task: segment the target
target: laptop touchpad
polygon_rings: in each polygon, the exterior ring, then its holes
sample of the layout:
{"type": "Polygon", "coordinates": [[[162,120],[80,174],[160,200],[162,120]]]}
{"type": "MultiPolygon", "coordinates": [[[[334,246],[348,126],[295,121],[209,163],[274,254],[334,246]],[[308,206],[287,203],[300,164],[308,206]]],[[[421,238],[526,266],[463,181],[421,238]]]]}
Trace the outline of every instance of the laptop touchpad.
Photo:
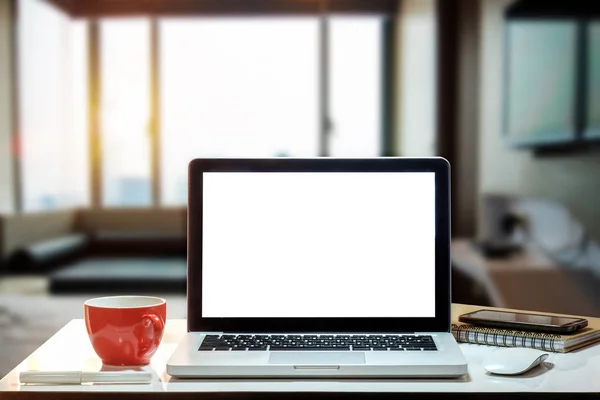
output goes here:
{"type": "Polygon", "coordinates": [[[269,364],[303,365],[307,366],[314,365],[328,365],[335,366],[342,365],[365,364],[365,358],[364,353],[360,352],[302,352],[284,351],[282,352],[271,352],[269,360],[269,364]]]}

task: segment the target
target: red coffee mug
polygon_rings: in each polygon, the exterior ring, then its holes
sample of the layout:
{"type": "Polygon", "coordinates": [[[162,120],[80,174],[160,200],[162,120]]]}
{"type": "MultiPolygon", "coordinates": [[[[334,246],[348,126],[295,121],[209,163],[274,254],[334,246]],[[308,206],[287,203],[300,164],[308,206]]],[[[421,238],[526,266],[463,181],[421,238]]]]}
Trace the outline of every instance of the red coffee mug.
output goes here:
{"type": "Polygon", "coordinates": [[[84,307],[84,313],[87,331],[93,347],[96,353],[105,365],[128,366],[147,365],[157,349],[163,337],[166,315],[166,302],[163,298],[142,296],[116,296],[92,299],[85,302],[84,307]]]}

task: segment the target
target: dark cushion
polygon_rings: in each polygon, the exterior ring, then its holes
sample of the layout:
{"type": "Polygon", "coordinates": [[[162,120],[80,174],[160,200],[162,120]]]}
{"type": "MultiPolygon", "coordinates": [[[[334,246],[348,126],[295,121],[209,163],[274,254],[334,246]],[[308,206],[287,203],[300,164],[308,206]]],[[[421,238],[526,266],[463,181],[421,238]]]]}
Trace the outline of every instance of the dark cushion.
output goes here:
{"type": "Polygon", "coordinates": [[[85,250],[88,244],[88,239],[86,235],[80,234],[76,234],[43,241],[36,242],[16,250],[9,259],[8,263],[10,271],[15,273],[24,272],[44,272],[51,268],[79,257],[85,250]]]}
{"type": "Polygon", "coordinates": [[[124,294],[147,293],[178,293],[185,294],[186,288],[186,258],[95,258],[93,259],[86,259],[54,272],[50,276],[50,292],[55,293],[117,293],[124,294]]]}

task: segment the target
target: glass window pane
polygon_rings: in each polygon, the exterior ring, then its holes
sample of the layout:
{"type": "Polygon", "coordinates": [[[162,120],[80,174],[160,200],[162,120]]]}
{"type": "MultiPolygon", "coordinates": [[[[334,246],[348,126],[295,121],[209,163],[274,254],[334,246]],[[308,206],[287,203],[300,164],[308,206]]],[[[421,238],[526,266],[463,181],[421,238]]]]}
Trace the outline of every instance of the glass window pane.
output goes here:
{"type": "Polygon", "coordinates": [[[23,211],[42,211],[90,204],[87,128],[87,22],[72,20],[46,2],[35,0],[20,0],[18,4],[19,22],[18,26],[20,125],[23,211]]]}
{"type": "Polygon", "coordinates": [[[329,72],[330,86],[330,111],[332,126],[330,149],[330,156],[364,157],[381,155],[382,138],[381,126],[382,34],[382,17],[331,17],[329,25],[330,68],[329,72]]]}
{"type": "Polygon", "coordinates": [[[186,204],[187,163],[197,157],[243,156],[254,157],[287,156],[317,156],[319,143],[318,102],[318,18],[301,18],[215,18],[169,19],[161,22],[161,133],[162,203],[169,204],[186,204]]]}
{"type": "Polygon", "coordinates": [[[150,60],[150,23],[146,19],[102,21],[100,28],[101,87],[102,185],[102,201],[104,206],[130,207],[151,205],[150,150],[149,130],[150,80],[149,74],[150,60]]]}
{"type": "Polygon", "coordinates": [[[590,138],[600,138],[600,22],[590,22],[588,28],[588,54],[587,67],[589,75],[588,78],[588,97],[587,102],[588,106],[587,113],[586,136],[590,138]]]}
{"type": "Polygon", "coordinates": [[[514,143],[549,142],[567,140],[575,135],[575,121],[573,104],[575,100],[575,80],[576,58],[575,48],[577,27],[575,22],[567,21],[533,21],[526,20],[507,22],[507,71],[506,132],[510,141],[514,143]]]}

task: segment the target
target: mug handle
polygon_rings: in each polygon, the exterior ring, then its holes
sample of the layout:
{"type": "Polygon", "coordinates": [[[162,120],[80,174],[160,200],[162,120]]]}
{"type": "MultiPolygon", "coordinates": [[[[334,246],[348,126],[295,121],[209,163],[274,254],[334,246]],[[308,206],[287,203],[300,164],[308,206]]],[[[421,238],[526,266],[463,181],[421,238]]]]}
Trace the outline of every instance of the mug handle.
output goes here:
{"type": "MultiPolygon", "coordinates": [[[[164,328],[164,321],[158,316],[154,314],[147,314],[142,317],[142,324],[149,322],[153,328],[152,339],[152,344],[159,346],[161,338],[157,333],[157,331],[161,332],[164,328]]],[[[151,346],[147,342],[143,336],[138,339],[140,352],[145,352],[151,346]]]]}

